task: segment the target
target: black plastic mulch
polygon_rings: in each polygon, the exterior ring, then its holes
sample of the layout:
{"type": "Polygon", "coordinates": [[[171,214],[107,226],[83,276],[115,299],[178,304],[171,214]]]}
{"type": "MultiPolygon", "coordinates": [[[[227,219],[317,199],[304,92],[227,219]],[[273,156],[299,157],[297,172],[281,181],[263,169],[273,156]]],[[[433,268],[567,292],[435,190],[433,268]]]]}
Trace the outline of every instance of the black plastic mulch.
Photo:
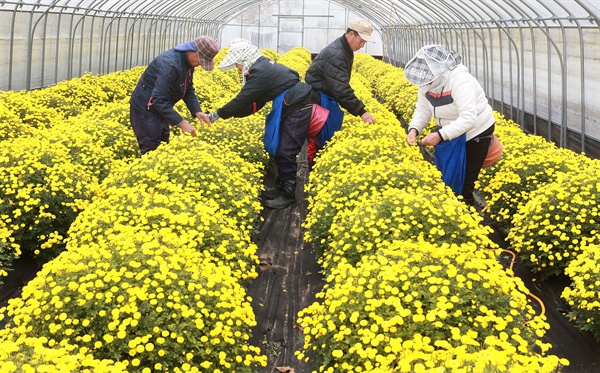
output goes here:
{"type": "MultiPolygon", "coordinates": [[[[248,294],[252,299],[252,306],[256,316],[257,324],[253,331],[252,345],[261,346],[262,352],[269,357],[268,366],[258,372],[297,373],[313,371],[312,361],[306,363],[297,359],[294,353],[303,347],[303,332],[297,324],[297,313],[315,301],[315,295],[322,289],[324,282],[322,278],[320,266],[316,263],[316,256],[310,245],[304,242],[302,224],[306,216],[307,206],[303,185],[307,182],[308,170],[305,162],[299,162],[298,183],[296,190],[296,205],[280,210],[264,209],[262,213],[264,220],[260,227],[260,233],[254,237],[254,242],[258,245],[259,267],[259,275],[248,288],[248,294]]],[[[276,171],[275,167],[271,167],[265,177],[265,185],[273,185],[276,171]]]]}

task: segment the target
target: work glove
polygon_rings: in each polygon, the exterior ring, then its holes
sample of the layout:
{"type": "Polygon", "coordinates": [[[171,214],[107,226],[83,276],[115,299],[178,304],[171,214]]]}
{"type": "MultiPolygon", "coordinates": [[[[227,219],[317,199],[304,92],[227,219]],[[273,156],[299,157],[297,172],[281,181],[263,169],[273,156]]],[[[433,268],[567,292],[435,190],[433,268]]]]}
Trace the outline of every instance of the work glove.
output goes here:
{"type": "Polygon", "coordinates": [[[219,119],[220,117],[217,112],[213,112],[209,113],[209,118],[211,123],[213,123],[219,119]]]}

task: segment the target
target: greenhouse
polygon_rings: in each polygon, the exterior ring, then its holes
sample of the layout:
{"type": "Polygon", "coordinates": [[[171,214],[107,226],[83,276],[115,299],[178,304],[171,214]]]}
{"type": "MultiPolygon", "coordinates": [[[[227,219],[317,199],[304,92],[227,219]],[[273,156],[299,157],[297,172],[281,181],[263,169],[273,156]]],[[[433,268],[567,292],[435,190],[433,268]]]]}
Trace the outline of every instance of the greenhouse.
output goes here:
{"type": "Polygon", "coordinates": [[[378,372],[539,372],[592,373],[600,371],[600,2],[596,0],[384,0],[380,1],[284,0],[181,1],[177,0],[0,0],[0,200],[0,372],[378,372]]]}

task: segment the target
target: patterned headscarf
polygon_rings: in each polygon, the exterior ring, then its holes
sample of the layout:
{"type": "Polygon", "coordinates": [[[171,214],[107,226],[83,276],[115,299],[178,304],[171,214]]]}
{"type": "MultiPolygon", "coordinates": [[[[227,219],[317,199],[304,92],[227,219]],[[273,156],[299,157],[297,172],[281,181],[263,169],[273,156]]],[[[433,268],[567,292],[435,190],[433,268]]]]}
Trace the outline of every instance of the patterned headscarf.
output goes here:
{"type": "Polygon", "coordinates": [[[421,48],[411,60],[405,65],[404,74],[408,81],[415,85],[422,86],[430,83],[448,71],[454,69],[461,61],[461,57],[457,52],[453,51],[448,52],[441,45],[428,45],[421,48]]]}
{"type": "Polygon", "coordinates": [[[250,68],[262,55],[258,48],[250,43],[248,40],[242,39],[235,39],[229,43],[229,50],[223,61],[219,64],[218,68],[222,70],[228,70],[232,68],[237,64],[242,64],[242,73],[244,77],[246,73],[250,68]]]}

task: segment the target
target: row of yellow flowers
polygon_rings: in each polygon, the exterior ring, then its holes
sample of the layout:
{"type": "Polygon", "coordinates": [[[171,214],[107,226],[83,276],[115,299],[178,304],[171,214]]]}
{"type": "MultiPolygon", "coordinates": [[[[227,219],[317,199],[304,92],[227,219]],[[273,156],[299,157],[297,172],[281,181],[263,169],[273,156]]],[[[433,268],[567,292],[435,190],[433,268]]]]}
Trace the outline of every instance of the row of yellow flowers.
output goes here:
{"type": "Polygon", "coordinates": [[[251,243],[247,222],[255,220],[260,183],[260,172],[237,155],[214,145],[178,136],[170,144],[113,172],[100,187],[101,192],[77,218],[70,228],[66,251],[48,263],[26,287],[21,298],[11,301],[6,314],[15,325],[2,334],[8,340],[34,336],[44,339],[42,345],[74,346],[89,359],[115,361],[130,371],[193,371],[192,367],[215,372],[252,372],[255,365],[264,363],[258,348],[247,345],[251,329],[255,324],[254,315],[243,285],[256,276],[256,246],[251,243]],[[227,183],[228,188],[218,186],[227,183]]]}
{"type": "Polygon", "coordinates": [[[63,240],[70,225],[77,214],[83,210],[95,191],[96,186],[109,172],[113,162],[130,157],[137,154],[137,145],[128,125],[128,110],[125,97],[126,93],[112,94],[116,101],[82,101],[75,105],[75,92],[82,91],[89,96],[106,100],[107,92],[126,92],[125,85],[130,90],[133,82],[141,70],[135,69],[127,73],[115,73],[114,79],[105,76],[94,78],[88,76],[60,84],[69,90],[54,87],[30,92],[1,92],[0,97],[0,124],[2,137],[0,151],[0,199],[0,267],[5,274],[15,257],[21,256],[21,251],[43,263],[54,256],[64,248],[63,240]],[[71,111],[65,103],[59,109],[54,106],[52,115],[44,110],[50,97],[52,101],[70,101],[74,107],[71,111]],[[47,249],[43,254],[39,248],[47,249]],[[43,100],[45,93],[49,98],[43,100]]]}
{"type": "Polygon", "coordinates": [[[0,92],[0,140],[32,134],[32,129],[48,129],[66,119],[88,111],[94,105],[128,99],[139,75],[143,71],[143,67],[137,67],[130,71],[118,72],[101,76],[93,76],[88,72],[82,77],[60,82],[53,86],[47,88],[29,91],[6,91],[0,92]]]}
{"type": "MultiPolygon", "coordinates": [[[[484,211],[500,229],[505,231],[512,250],[517,252],[518,258],[543,279],[553,276],[568,275],[571,279],[572,285],[564,290],[563,296],[573,308],[568,315],[581,329],[592,332],[595,337],[600,339],[600,274],[600,264],[598,260],[600,239],[600,161],[566,149],[560,149],[541,137],[524,133],[518,124],[504,118],[496,112],[496,133],[503,143],[504,153],[499,162],[483,170],[477,187],[485,199],[486,204],[484,211]]],[[[411,88],[402,75],[401,69],[394,69],[381,62],[370,62],[371,56],[361,56],[358,60],[358,69],[376,78],[371,80],[370,89],[376,95],[385,99],[385,105],[406,122],[411,118],[416,98],[415,86],[411,88]]]]}
{"type": "MultiPolygon", "coordinates": [[[[258,355],[259,348],[246,345],[254,319],[242,285],[256,276],[256,247],[250,241],[250,231],[258,219],[259,206],[257,199],[261,187],[260,172],[268,160],[261,144],[262,120],[259,116],[242,121],[226,121],[200,132],[200,139],[179,137],[140,160],[125,158],[110,163],[109,176],[96,188],[92,199],[70,227],[68,239],[55,238],[67,244],[67,250],[51,261],[25,289],[22,297],[12,302],[4,312],[13,327],[3,330],[4,368],[15,371],[39,368],[49,370],[60,368],[59,363],[89,371],[152,370],[183,371],[252,371],[254,365],[264,365],[265,359],[258,355]]],[[[215,108],[226,101],[239,89],[239,82],[232,73],[197,74],[197,86],[212,88],[198,91],[207,95],[200,98],[215,108]]],[[[127,103],[120,101],[89,115],[76,117],[79,123],[85,118],[86,128],[93,124],[110,131],[103,121],[120,124],[126,123],[127,103]]],[[[125,138],[131,138],[131,133],[121,128],[113,133],[105,147],[114,148],[125,138]]],[[[306,50],[300,50],[294,59],[308,66],[310,55],[306,50]]],[[[71,153],[88,155],[95,153],[82,147],[71,153]]],[[[76,129],[57,124],[57,131],[76,129]]]]}
{"type": "MultiPolygon", "coordinates": [[[[129,97],[144,67],[138,67],[128,71],[99,76],[89,74],[41,90],[14,92],[0,92],[0,158],[0,195],[2,202],[0,209],[0,286],[15,258],[23,253],[36,259],[41,265],[63,250],[67,230],[73,220],[94,194],[97,186],[109,173],[115,162],[125,161],[138,154],[137,146],[129,125],[129,97]]],[[[256,144],[248,139],[260,139],[260,127],[248,126],[255,130],[249,138],[247,133],[240,133],[237,123],[203,135],[207,141],[238,151],[251,162],[263,162],[266,154],[255,151],[256,144]]],[[[212,73],[210,84],[199,84],[198,93],[201,100],[211,105],[223,103],[235,93],[240,84],[233,73],[212,73]],[[214,84],[231,88],[226,91],[212,89],[214,84]]],[[[273,51],[265,50],[266,55],[277,59],[273,51]]]]}
{"type": "MultiPolygon", "coordinates": [[[[377,125],[365,125],[348,116],[344,126],[318,157],[308,185],[309,211],[304,225],[307,231],[305,237],[316,248],[327,279],[324,289],[317,296],[320,300],[299,313],[299,323],[305,330],[304,350],[297,353],[300,359],[315,358],[318,372],[501,372],[551,372],[568,362],[556,356],[545,354],[551,346],[541,340],[549,326],[528,304],[526,287],[496,260],[498,246],[487,237],[492,230],[484,226],[482,217],[457,199],[441,181],[440,173],[413,148],[405,145],[405,132],[397,118],[385,106],[369,98],[375,88],[377,97],[386,97],[386,91],[378,91],[378,83],[354,74],[352,85],[377,119],[377,125]]],[[[358,70],[372,76],[390,76],[396,73],[384,63],[365,56],[357,60],[358,70]]],[[[394,78],[400,86],[403,82],[399,75],[394,78]]]]}
{"type": "MultiPolygon", "coordinates": [[[[497,226],[507,232],[510,245],[518,254],[520,259],[543,279],[565,274],[571,278],[572,285],[564,290],[563,296],[573,308],[568,315],[581,329],[591,331],[596,338],[600,338],[600,285],[600,264],[598,260],[600,239],[600,162],[566,149],[560,149],[539,136],[529,135],[523,132],[519,125],[496,114],[496,133],[504,145],[504,154],[498,163],[483,170],[478,187],[486,201],[485,213],[492,218],[497,226]]],[[[402,87],[404,101],[413,103],[403,107],[387,104],[403,100],[395,96],[385,104],[405,120],[411,118],[415,97],[407,88],[400,72],[368,62],[358,65],[372,76],[378,76],[367,69],[385,69],[386,77],[392,76],[398,87],[402,87]],[[403,111],[408,106],[408,114],[403,111]]],[[[372,87],[374,93],[382,97],[392,96],[387,88],[377,89],[390,83],[374,80],[372,87]]]]}
{"type": "Polygon", "coordinates": [[[499,226],[507,231],[507,240],[522,262],[542,279],[554,276],[568,276],[572,283],[562,291],[562,296],[570,305],[568,316],[582,330],[590,332],[600,340],[600,224],[600,160],[592,159],[565,149],[560,149],[537,136],[525,135],[516,124],[504,120],[504,126],[498,127],[499,136],[504,144],[505,154],[496,165],[484,171],[480,185],[487,203],[484,210],[499,226]]]}

